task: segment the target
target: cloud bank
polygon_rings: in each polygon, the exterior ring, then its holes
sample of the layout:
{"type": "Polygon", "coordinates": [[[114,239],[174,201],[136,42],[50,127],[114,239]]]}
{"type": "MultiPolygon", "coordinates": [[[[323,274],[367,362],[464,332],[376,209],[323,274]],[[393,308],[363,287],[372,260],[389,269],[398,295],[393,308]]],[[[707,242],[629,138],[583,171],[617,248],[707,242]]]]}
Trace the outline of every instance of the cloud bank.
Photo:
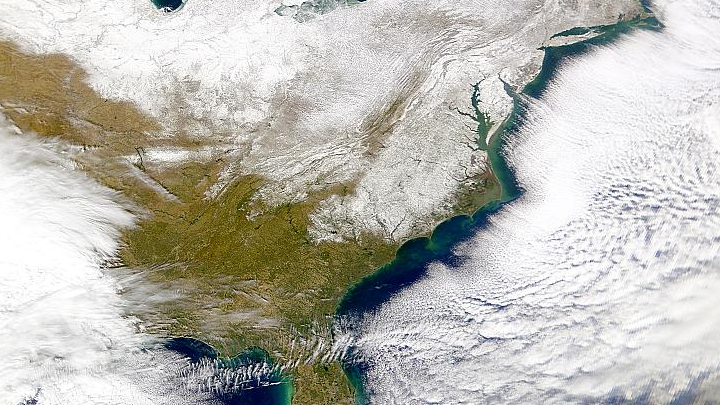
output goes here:
{"type": "Polygon", "coordinates": [[[720,2],[710,0],[692,2],[664,1],[654,5],[667,28],[662,32],[639,32],[565,64],[541,100],[527,100],[527,122],[509,143],[507,157],[526,193],[491,218],[489,226],[455,250],[463,259],[458,268],[436,263],[430,266],[428,277],[395,297],[363,321],[361,338],[355,343],[368,364],[368,392],[372,403],[384,404],[576,404],[637,403],[660,404],[720,402],[720,352],[717,347],[720,336],[720,182],[717,165],[720,160],[720,2]]]}
{"type": "MultiPolygon", "coordinates": [[[[211,400],[212,396],[199,390],[189,391],[181,388],[200,380],[197,372],[189,378],[187,360],[162,348],[159,340],[137,331],[135,322],[124,315],[127,305],[117,293],[120,286],[107,272],[105,264],[113,259],[117,249],[120,229],[133,226],[134,217],[117,202],[118,196],[79,171],[69,157],[78,151],[59,143],[40,139],[30,134],[21,134],[0,115],[0,143],[2,150],[0,161],[0,310],[0,356],[4,365],[0,368],[0,404],[196,404],[211,400]]],[[[207,369],[203,377],[211,375],[207,369]]]]}

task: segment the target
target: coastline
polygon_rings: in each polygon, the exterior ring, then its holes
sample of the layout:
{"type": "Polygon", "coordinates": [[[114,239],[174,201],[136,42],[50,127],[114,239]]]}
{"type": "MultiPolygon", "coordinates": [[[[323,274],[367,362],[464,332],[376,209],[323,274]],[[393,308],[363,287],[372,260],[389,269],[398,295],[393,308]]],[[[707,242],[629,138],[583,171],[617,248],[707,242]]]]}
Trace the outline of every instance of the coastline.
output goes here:
{"type": "Polygon", "coordinates": [[[187,0],[151,0],[154,6],[159,10],[163,12],[168,14],[178,12],[184,7],[187,0]]]}
{"type": "MultiPolygon", "coordinates": [[[[344,294],[335,313],[335,326],[345,333],[358,334],[353,328],[365,312],[375,309],[390,297],[424,276],[427,264],[436,260],[449,264],[458,259],[452,255],[452,250],[457,244],[467,240],[487,224],[487,219],[509,202],[519,197],[523,191],[503,156],[504,143],[517,130],[524,117],[523,97],[540,98],[559,67],[566,58],[581,55],[592,50],[593,46],[611,43],[623,35],[636,29],[661,29],[662,27],[646,7],[646,15],[600,27],[582,27],[596,30],[597,35],[574,43],[540,48],[545,52],[541,69],[534,79],[527,84],[518,95],[507,85],[506,90],[513,99],[514,106],[510,115],[491,136],[487,149],[491,175],[500,187],[500,197],[480,207],[471,215],[465,214],[454,216],[439,223],[433,230],[430,236],[423,236],[409,239],[399,247],[393,260],[359,281],[344,294]]],[[[295,392],[292,372],[279,372],[276,380],[252,389],[239,391],[217,398],[227,405],[251,404],[291,404],[295,392]]],[[[364,388],[364,367],[354,349],[350,348],[340,360],[344,374],[355,390],[355,404],[369,403],[364,388]]],[[[232,358],[215,359],[225,364],[253,350],[249,348],[232,358]]]]}
{"type": "MultiPolygon", "coordinates": [[[[187,236],[183,229],[176,233],[168,232],[168,230],[178,230],[171,228],[153,228],[154,225],[161,225],[165,226],[178,225],[196,224],[200,214],[191,220],[183,222],[182,215],[189,215],[198,213],[192,210],[186,210],[178,204],[171,205],[175,203],[162,200],[162,197],[172,197],[176,194],[180,196],[182,200],[186,198],[192,201],[196,199],[196,193],[204,180],[198,180],[199,176],[210,174],[208,178],[213,178],[217,173],[218,168],[214,165],[203,165],[195,163],[191,165],[183,166],[182,171],[176,170],[155,173],[167,182],[157,183],[160,191],[159,198],[160,202],[157,201],[158,197],[151,192],[148,198],[148,189],[142,187],[146,187],[141,185],[125,183],[123,178],[108,177],[104,177],[99,173],[104,173],[105,169],[109,172],[113,170],[119,170],[116,167],[100,169],[95,168],[91,171],[89,168],[88,172],[92,172],[92,176],[101,179],[103,184],[109,187],[117,190],[121,190],[134,200],[137,199],[138,201],[147,202],[148,207],[158,208],[152,210],[159,214],[156,218],[161,219],[156,223],[150,221],[143,223],[143,227],[147,225],[147,233],[140,233],[140,237],[132,240],[137,243],[134,246],[140,245],[158,248],[158,250],[143,250],[139,253],[145,253],[138,260],[141,264],[145,264],[159,262],[167,263],[180,261],[177,256],[171,255],[162,256],[167,258],[169,256],[172,260],[156,260],[151,256],[156,253],[161,256],[167,253],[164,249],[166,245],[159,243],[150,244],[145,242],[152,240],[156,242],[170,242],[169,245],[184,240],[176,238],[176,236],[187,236]],[[191,181],[184,181],[187,176],[191,181]],[[165,211],[168,206],[173,209],[165,211]],[[165,188],[165,184],[169,184],[169,188],[165,188]],[[157,239],[152,238],[157,237],[157,239]]],[[[334,268],[336,269],[340,268],[342,271],[322,273],[321,275],[326,276],[321,282],[312,282],[316,285],[329,285],[334,286],[334,282],[342,281],[345,285],[332,291],[335,295],[332,295],[332,302],[327,300],[299,300],[295,302],[287,301],[291,303],[281,309],[287,313],[294,315],[292,327],[299,325],[304,328],[306,319],[305,314],[310,311],[301,312],[305,309],[310,308],[310,305],[304,305],[306,301],[315,306],[309,316],[314,316],[319,313],[322,317],[321,327],[323,326],[322,332],[324,333],[323,338],[329,337],[330,332],[324,325],[328,326],[335,321],[334,314],[339,307],[337,301],[348,291],[356,289],[354,288],[348,289],[360,278],[355,276],[358,274],[364,275],[377,273],[379,269],[386,267],[385,263],[389,263],[396,254],[400,254],[400,244],[393,244],[393,246],[388,247],[380,254],[372,249],[375,245],[370,245],[370,248],[361,245],[360,247],[365,249],[354,257],[349,253],[358,253],[349,248],[345,251],[338,247],[343,245],[323,245],[318,255],[313,256],[304,251],[297,257],[304,258],[311,258],[306,262],[302,261],[305,266],[301,269],[306,271],[315,267],[317,270],[317,263],[324,263],[325,267],[320,270],[325,270],[334,268]],[[345,273],[345,268],[356,268],[350,266],[355,266],[363,271],[362,273],[345,273]],[[336,257],[342,258],[341,264],[348,266],[338,266],[337,262],[341,260],[336,257]],[[358,265],[360,261],[357,259],[366,260],[362,265],[358,265]],[[326,260],[330,256],[332,260],[326,260]],[[372,260],[366,258],[374,257],[372,260]]],[[[251,328],[237,328],[235,324],[227,324],[230,325],[225,331],[217,332],[212,329],[210,333],[198,334],[199,337],[207,340],[212,346],[205,345],[206,347],[199,345],[198,348],[199,352],[195,355],[206,363],[211,362],[216,362],[222,366],[220,370],[227,374],[232,371],[228,364],[232,364],[234,359],[241,355],[248,355],[265,353],[258,357],[248,357],[253,365],[268,364],[273,367],[272,359],[276,359],[284,358],[281,345],[286,344],[280,340],[279,334],[266,333],[264,332],[255,334],[251,328]],[[212,340],[214,336],[226,336],[218,333],[226,333],[232,337],[227,340],[232,341],[227,346],[221,338],[212,340]],[[268,352],[273,353],[272,358],[267,357],[268,352]],[[228,356],[224,357],[219,358],[219,356],[228,356]],[[219,348],[216,351],[215,347],[219,348]],[[259,349],[261,347],[264,349],[259,349]]],[[[137,153],[139,159],[139,163],[132,163],[127,167],[133,170],[144,179],[152,179],[152,168],[148,167],[150,174],[146,173],[146,168],[143,163],[144,150],[139,151],[137,147],[132,148],[138,141],[141,145],[147,142],[151,142],[146,137],[146,132],[147,128],[157,128],[153,125],[154,121],[145,121],[138,119],[132,119],[137,112],[128,108],[132,106],[118,105],[120,103],[108,103],[109,107],[103,109],[101,113],[97,113],[98,110],[92,108],[94,114],[89,116],[90,122],[94,123],[101,122],[100,128],[109,128],[110,132],[113,136],[112,140],[119,139],[119,143],[114,143],[103,152],[109,156],[116,153],[119,155],[126,149],[131,155],[137,153]],[[118,128],[118,121],[125,124],[133,121],[136,125],[129,127],[129,130],[124,127],[118,128]],[[127,114],[117,115],[115,110],[122,107],[128,110],[127,114]],[[128,139],[127,135],[124,131],[132,131],[132,139],[128,139]]],[[[214,273],[206,271],[212,269],[219,268],[223,271],[227,271],[227,274],[238,275],[252,274],[252,279],[256,279],[256,273],[252,272],[243,273],[241,270],[234,274],[233,269],[247,270],[247,268],[252,268],[257,263],[262,263],[262,260],[257,260],[254,256],[251,260],[247,260],[251,265],[246,267],[245,259],[236,260],[229,266],[222,266],[217,263],[224,264],[225,262],[206,260],[207,256],[198,255],[190,256],[197,251],[187,247],[194,245],[188,244],[183,246],[186,250],[182,253],[187,253],[188,256],[182,256],[182,261],[192,262],[196,265],[193,269],[192,277],[196,277],[199,280],[211,280],[209,292],[203,291],[197,294],[208,296],[212,298],[223,299],[227,297],[218,297],[212,296],[216,291],[217,286],[223,287],[223,284],[213,283],[217,280],[223,281],[214,273]],[[235,266],[238,262],[242,266],[235,266]],[[198,262],[202,265],[197,265],[198,262]]],[[[288,369],[282,368],[278,368],[277,374],[272,374],[273,377],[267,377],[267,381],[260,379],[264,382],[257,381],[264,387],[282,385],[283,389],[287,388],[287,395],[272,400],[265,396],[263,399],[272,403],[291,403],[293,392],[293,384],[295,384],[295,388],[301,388],[294,392],[296,402],[303,403],[308,403],[307,398],[303,401],[303,387],[307,381],[308,371],[317,375],[317,371],[320,367],[313,369],[305,364],[298,368],[291,368],[296,366],[290,365],[288,369]],[[282,378],[282,383],[275,384],[273,378],[282,378]],[[300,374],[300,370],[304,370],[305,374],[300,374]]],[[[295,206],[289,207],[283,207],[283,210],[271,213],[276,221],[272,222],[259,221],[256,223],[262,223],[266,224],[262,229],[275,228],[278,224],[286,227],[277,232],[273,231],[269,236],[274,236],[281,235],[276,240],[281,240],[283,247],[286,247],[285,241],[290,239],[283,240],[283,237],[289,235],[303,243],[302,238],[303,234],[297,232],[297,218],[304,219],[307,212],[312,206],[312,204],[306,204],[299,207],[295,206]]],[[[459,226],[467,232],[468,237],[472,237],[473,229],[472,223],[462,222],[469,217],[472,219],[475,215],[461,215],[457,223],[451,221],[452,217],[441,224],[437,224],[431,235],[426,238],[431,250],[442,257],[442,249],[445,244],[451,249],[458,241],[457,237],[452,230],[454,226],[459,226]],[[444,223],[448,226],[441,227],[444,223]]],[[[61,125],[68,125],[69,128],[76,128],[67,122],[62,120],[66,116],[60,115],[61,119],[48,121],[54,126],[44,126],[40,129],[45,129],[44,136],[60,130],[64,131],[62,136],[70,136],[77,137],[77,139],[73,139],[75,142],[84,145],[82,147],[95,148],[97,143],[96,139],[104,139],[101,135],[105,134],[98,129],[96,135],[93,131],[90,136],[84,131],[67,131],[61,125]],[[61,123],[56,125],[57,122],[61,123]]],[[[176,323],[172,324],[173,328],[164,336],[194,336],[192,329],[195,328],[195,331],[202,329],[193,323],[197,320],[192,316],[202,312],[195,305],[184,308],[190,308],[187,312],[172,313],[173,320],[180,320],[176,323]]],[[[255,184],[254,179],[240,179],[237,183],[242,183],[240,187],[236,188],[237,193],[221,203],[210,208],[214,209],[213,213],[219,213],[225,218],[232,218],[237,217],[236,213],[241,207],[231,203],[237,201],[236,197],[242,194],[240,201],[246,201],[245,196],[249,193],[243,187],[248,186],[251,190],[255,184]]],[[[343,399],[347,398],[349,403],[352,398],[349,384],[340,368],[340,363],[336,361],[337,357],[334,356],[327,361],[331,362],[335,372],[332,377],[340,376],[333,380],[323,380],[311,381],[310,385],[315,383],[315,387],[323,386],[327,387],[339,382],[343,387],[347,387],[347,391],[343,392],[347,394],[343,399]]],[[[210,235],[214,235],[216,231],[220,235],[226,228],[217,226],[219,221],[214,222],[208,220],[207,222],[201,223],[193,229],[191,226],[186,226],[188,239],[191,236],[196,239],[203,240],[210,235]],[[201,232],[210,228],[212,232],[201,232]]],[[[496,186],[494,192],[486,194],[486,198],[481,200],[477,199],[473,199],[473,204],[468,204],[463,206],[463,210],[457,210],[454,212],[476,212],[483,207],[491,207],[486,202],[494,198],[501,192],[496,186]]],[[[230,239],[226,237],[221,237],[216,240],[225,241],[221,243],[209,243],[210,245],[223,246],[225,252],[212,256],[212,258],[228,259],[237,259],[242,256],[226,252],[237,252],[237,249],[231,249],[236,246],[227,241],[230,239]]],[[[246,391],[247,395],[243,395],[244,399],[235,398],[231,401],[222,400],[226,403],[245,403],[249,401],[256,404],[250,397],[257,396],[259,392],[264,391],[253,388],[246,391]]],[[[176,266],[176,272],[169,271],[163,274],[165,278],[173,281],[182,279],[181,271],[187,270],[186,267],[176,266]]],[[[50,70],[60,70],[64,73],[66,67],[70,67],[74,66],[70,60],[63,59],[57,55],[48,60],[62,63],[61,68],[54,68],[50,70]]],[[[263,240],[261,232],[251,234],[259,236],[257,245],[262,248],[269,245],[274,245],[263,240]]],[[[73,86],[77,86],[84,85],[84,81],[81,80],[83,74],[74,73],[73,80],[77,80],[78,85],[73,81],[73,86]]],[[[62,102],[70,105],[82,107],[88,104],[94,103],[78,103],[73,100],[66,101],[64,98],[62,102]]],[[[288,268],[287,263],[298,263],[299,261],[292,257],[293,260],[286,260],[275,268],[288,268]]],[[[486,174],[493,177],[491,179],[496,179],[504,174],[499,172],[495,173],[489,169],[486,174]]],[[[411,245],[411,249],[403,250],[403,254],[411,259],[415,256],[411,245]]],[[[306,329],[301,329],[301,334],[310,333],[316,324],[312,324],[306,329]]],[[[230,314],[235,314],[237,312],[237,307],[230,309],[225,308],[224,311],[230,314]]],[[[82,95],[91,90],[84,87],[82,92],[68,92],[71,94],[77,93],[82,95]]],[[[302,270],[296,273],[304,276],[297,279],[310,279],[302,270]]],[[[294,285],[287,279],[283,279],[281,285],[294,285]]],[[[26,127],[37,123],[33,120],[24,123],[26,127]]],[[[238,300],[233,302],[239,303],[238,307],[247,304],[238,300]]],[[[60,112],[75,109],[57,108],[60,112]]],[[[30,59],[29,63],[35,61],[43,61],[40,59],[30,59]]],[[[504,131],[496,131],[495,134],[503,135],[504,131]]],[[[104,163],[109,165],[110,159],[104,159],[104,163]]],[[[351,186],[342,185],[346,190],[351,188],[351,186]]],[[[225,391],[219,390],[219,395],[230,391],[225,391]]],[[[69,71],[82,72],[81,70],[69,69],[69,71]]],[[[297,288],[302,291],[307,291],[307,287],[303,288],[297,288]]],[[[228,222],[227,228],[231,228],[232,222],[228,222]]],[[[158,276],[157,282],[162,282],[161,276],[158,276]]],[[[262,319],[272,319],[270,316],[266,317],[263,315],[262,319]]],[[[183,309],[181,302],[176,307],[183,309]]],[[[46,97],[43,93],[41,100],[46,100],[46,97]]],[[[286,246],[296,247],[288,242],[286,246]]],[[[379,301],[377,302],[382,302],[382,297],[378,295],[379,301]]],[[[287,361],[285,364],[299,364],[287,361]]],[[[300,230],[304,229],[303,223],[301,223],[300,230]]],[[[291,328],[291,332],[295,334],[296,330],[291,328]]],[[[51,111],[56,113],[56,108],[52,108],[51,111]]],[[[498,198],[499,203],[502,203],[502,198],[498,198]]],[[[123,252],[129,252],[129,249],[124,249],[123,252]]],[[[39,65],[44,68],[44,62],[39,65]]],[[[64,107],[64,104],[59,103],[57,104],[64,107]]],[[[503,123],[510,123],[509,119],[503,123]]],[[[161,272],[154,272],[155,276],[161,272]]],[[[217,309],[220,305],[212,307],[217,309]]],[[[502,162],[502,157],[497,158],[502,162]]],[[[61,90],[66,87],[58,87],[61,90]]],[[[190,363],[197,363],[197,360],[190,363]]],[[[47,77],[55,77],[55,75],[49,76],[47,77]]],[[[490,140],[494,142],[494,137],[490,140]]],[[[332,192],[337,192],[334,188],[332,192]]],[[[124,239],[129,234],[125,234],[124,239]]],[[[199,319],[204,319],[201,315],[199,319]]],[[[320,399],[325,397],[318,396],[320,399]]],[[[349,191],[343,191],[344,194],[349,191]]],[[[423,248],[418,245],[417,248],[423,248]]],[[[277,255],[268,257],[277,257],[277,255]]],[[[394,261],[398,260],[396,256],[394,261]]],[[[43,87],[38,85],[37,88],[43,87]]],[[[123,167],[122,170],[128,169],[123,167]]],[[[312,251],[313,254],[318,252],[312,251]]],[[[211,217],[209,215],[204,218],[211,217]]],[[[253,228],[256,232],[257,228],[253,228]]],[[[428,235],[424,231],[423,234],[428,235]]],[[[293,243],[296,240],[292,239],[293,243]]],[[[128,257],[133,257],[132,254],[128,257]]],[[[146,204],[139,204],[145,206],[146,204]]],[[[246,229],[253,229],[249,227],[246,229]]],[[[327,373],[327,366],[325,370],[327,373]]],[[[239,217],[243,217],[241,214],[239,217]]],[[[136,250],[134,253],[138,253],[136,250]]],[[[326,341],[330,341],[328,338],[326,341]]],[[[268,376],[271,374],[265,374],[268,376]]]]}
{"type": "MultiPolygon", "coordinates": [[[[576,27],[595,31],[597,35],[573,43],[543,47],[544,55],[542,66],[537,76],[523,88],[520,94],[515,94],[507,84],[505,89],[513,99],[513,109],[510,115],[490,138],[487,150],[491,173],[501,188],[500,197],[480,207],[471,215],[459,215],[443,221],[434,228],[430,236],[417,237],[404,242],[398,250],[395,259],[361,280],[344,295],[339,304],[336,314],[336,324],[344,333],[359,334],[358,330],[353,330],[364,313],[378,308],[381,303],[424,276],[428,264],[436,260],[451,265],[457,258],[453,256],[452,250],[457,244],[467,240],[486,225],[489,216],[501,209],[504,204],[518,198],[523,191],[503,156],[505,143],[522,123],[525,114],[522,97],[540,98],[562,64],[567,58],[576,57],[591,51],[594,47],[608,44],[637,29],[662,30],[662,25],[654,16],[647,1],[640,1],[645,13],[629,20],[622,20],[613,24],[595,27],[576,27]]],[[[365,366],[352,347],[341,360],[345,374],[355,389],[355,403],[360,404],[370,403],[364,388],[364,376],[365,366]]]]}
{"type": "Polygon", "coordinates": [[[205,342],[191,337],[175,337],[168,340],[163,347],[189,358],[192,371],[207,369],[212,370],[212,375],[205,382],[207,386],[213,385],[214,390],[209,392],[220,402],[227,405],[265,405],[290,404],[293,396],[294,390],[291,378],[275,368],[271,357],[264,349],[257,347],[250,347],[232,357],[221,357],[217,349],[205,342]],[[262,376],[253,371],[256,365],[266,365],[270,372],[261,372],[262,376]]]}

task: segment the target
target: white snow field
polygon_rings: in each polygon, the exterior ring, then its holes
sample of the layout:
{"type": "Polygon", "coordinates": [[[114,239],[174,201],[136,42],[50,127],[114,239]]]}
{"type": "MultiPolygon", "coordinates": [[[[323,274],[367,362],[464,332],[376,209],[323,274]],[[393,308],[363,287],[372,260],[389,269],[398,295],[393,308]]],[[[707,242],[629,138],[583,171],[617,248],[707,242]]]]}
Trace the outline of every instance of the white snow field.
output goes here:
{"type": "Polygon", "coordinates": [[[125,316],[126,304],[118,293],[121,285],[103,269],[113,260],[121,228],[133,226],[134,217],[117,202],[119,195],[97,183],[77,168],[69,157],[79,150],[53,141],[43,140],[30,134],[21,134],[0,115],[0,143],[2,150],[0,161],[0,355],[0,403],[9,405],[26,404],[62,405],[75,404],[140,405],[213,403],[213,398],[201,384],[213,380],[214,371],[207,367],[191,367],[183,357],[163,349],[159,340],[137,330],[135,321],[125,316]]]}
{"type": "Polygon", "coordinates": [[[430,266],[428,277],[398,294],[374,313],[366,315],[357,345],[369,365],[368,390],[371,404],[712,404],[720,402],[720,173],[720,5],[717,0],[680,1],[665,0],[653,3],[659,17],[666,27],[662,32],[636,32],[611,46],[604,46],[564,64],[541,100],[528,100],[527,122],[506,148],[507,157],[526,193],[506,206],[473,239],[455,248],[463,263],[455,268],[436,263],[430,266]]]}
{"type": "MultiPolygon", "coordinates": [[[[229,164],[210,197],[238,175],[253,173],[269,180],[256,197],[272,204],[305,199],[309,193],[339,183],[356,186],[349,196],[330,195],[313,216],[312,233],[317,240],[352,238],[365,230],[395,241],[424,232],[450,212],[458,191],[471,186],[486,169],[485,153],[477,148],[474,122],[456,111],[471,112],[472,85],[480,82],[481,107],[498,126],[511,110],[511,99],[505,92],[501,79],[519,88],[536,75],[543,55],[539,48],[554,34],[573,27],[614,23],[620,15],[634,16],[641,10],[637,0],[594,1],[532,0],[513,2],[490,0],[462,1],[374,0],[336,10],[303,23],[274,12],[282,3],[277,0],[188,1],[178,13],[167,14],[156,10],[150,1],[126,0],[91,2],[83,0],[0,0],[0,38],[13,41],[25,50],[39,54],[60,53],[71,56],[88,72],[90,85],[104,97],[130,101],[158,120],[163,137],[181,133],[217,142],[216,152],[209,160],[222,156],[229,164]]],[[[162,160],[163,150],[154,155],[162,160]]]]}

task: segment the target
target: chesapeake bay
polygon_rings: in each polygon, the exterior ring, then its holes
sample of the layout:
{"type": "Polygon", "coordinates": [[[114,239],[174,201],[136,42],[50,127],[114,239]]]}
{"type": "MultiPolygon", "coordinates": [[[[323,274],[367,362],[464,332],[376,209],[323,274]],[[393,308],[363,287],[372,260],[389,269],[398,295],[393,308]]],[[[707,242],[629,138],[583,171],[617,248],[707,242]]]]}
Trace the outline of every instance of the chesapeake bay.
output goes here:
{"type": "MultiPolygon", "coordinates": [[[[339,304],[336,315],[338,326],[346,333],[357,335],[363,333],[359,328],[359,322],[363,315],[377,308],[388,299],[424,276],[431,261],[452,265],[460,259],[453,254],[455,245],[467,240],[486,226],[491,215],[501,209],[504,204],[520,196],[523,190],[504,158],[505,142],[516,133],[524,118],[525,110],[521,96],[513,93],[506,85],[506,89],[514,100],[513,112],[492,137],[487,147],[487,151],[492,175],[499,190],[487,190],[495,197],[471,215],[460,215],[442,222],[433,231],[431,236],[415,238],[406,242],[398,249],[395,259],[360,281],[347,292],[339,304]]],[[[591,38],[567,45],[543,48],[545,53],[541,70],[535,79],[521,91],[525,97],[540,98],[565,59],[575,57],[591,51],[593,47],[609,43],[636,29],[660,30],[662,26],[644,3],[645,14],[629,20],[623,20],[611,25],[595,27],[579,27],[568,31],[568,35],[593,31],[597,34],[591,38]]],[[[368,395],[364,390],[366,365],[362,359],[362,354],[350,349],[348,354],[343,360],[343,369],[355,388],[355,399],[358,404],[369,403],[368,395]]],[[[479,133],[481,139],[486,139],[479,133]]]]}

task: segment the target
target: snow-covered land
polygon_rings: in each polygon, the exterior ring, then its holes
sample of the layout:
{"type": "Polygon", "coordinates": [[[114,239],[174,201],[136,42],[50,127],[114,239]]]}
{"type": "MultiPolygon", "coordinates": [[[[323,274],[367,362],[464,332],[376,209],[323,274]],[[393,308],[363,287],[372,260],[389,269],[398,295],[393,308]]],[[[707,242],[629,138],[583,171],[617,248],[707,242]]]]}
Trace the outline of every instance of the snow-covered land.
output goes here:
{"type": "MultiPolygon", "coordinates": [[[[130,101],[159,122],[165,135],[182,134],[214,141],[231,157],[215,192],[239,174],[257,174],[269,180],[256,197],[272,204],[305,199],[308,193],[339,183],[353,186],[351,195],[328,197],[313,215],[313,234],[317,239],[346,238],[366,230],[396,241],[427,229],[440,217],[449,213],[455,195],[486,169],[484,152],[477,148],[474,122],[457,111],[471,112],[472,86],[480,81],[480,106],[498,126],[512,107],[501,80],[519,88],[538,72],[542,54],[539,49],[553,34],[577,26],[589,26],[615,22],[620,15],[633,16],[641,9],[635,0],[609,2],[550,0],[515,2],[491,0],[457,1],[375,0],[338,8],[304,22],[274,12],[282,4],[276,0],[254,1],[224,1],[190,0],[178,13],[162,13],[150,1],[16,0],[0,2],[0,38],[15,42],[26,51],[39,54],[58,53],[69,55],[87,71],[89,84],[104,97],[130,101]]],[[[147,156],[161,158],[168,154],[160,151],[147,156]]],[[[182,151],[172,150],[173,157],[182,157],[182,151]]]]}

